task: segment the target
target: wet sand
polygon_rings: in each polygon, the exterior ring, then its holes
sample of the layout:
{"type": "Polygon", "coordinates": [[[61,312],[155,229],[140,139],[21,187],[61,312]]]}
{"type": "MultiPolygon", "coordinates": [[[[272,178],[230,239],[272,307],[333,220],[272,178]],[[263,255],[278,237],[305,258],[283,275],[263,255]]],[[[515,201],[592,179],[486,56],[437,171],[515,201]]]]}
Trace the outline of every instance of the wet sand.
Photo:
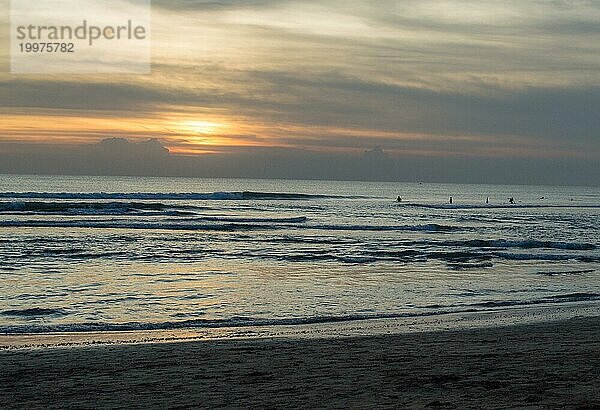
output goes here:
{"type": "Polygon", "coordinates": [[[90,346],[71,348],[0,350],[0,407],[178,407],[367,407],[498,408],[507,407],[600,408],[600,317],[592,317],[506,327],[344,338],[298,339],[293,338],[186,342],[174,343],[90,346]]]}

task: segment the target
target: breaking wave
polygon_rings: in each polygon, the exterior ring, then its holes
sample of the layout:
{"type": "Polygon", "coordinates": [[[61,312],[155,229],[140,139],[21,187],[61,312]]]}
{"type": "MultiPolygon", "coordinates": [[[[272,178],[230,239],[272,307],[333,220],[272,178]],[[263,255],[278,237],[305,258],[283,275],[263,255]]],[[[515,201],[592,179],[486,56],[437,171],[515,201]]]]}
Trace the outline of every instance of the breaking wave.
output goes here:
{"type": "MultiPolygon", "coordinates": [[[[159,214],[167,214],[180,215],[193,214],[193,212],[186,212],[179,210],[175,210],[172,206],[160,203],[126,202],[0,202],[0,213],[9,214],[69,214],[92,215],[115,215],[136,213],[152,211],[159,214]]],[[[176,208],[185,209],[191,209],[194,207],[183,207],[179,206],[176,208]]]]}
{"type": "Polygon", "coordinates": [[[75,200],[119,200],[123,199],[136,200],[303,200],[337,198],[365,198],[360,196],[341,196],[295,193],[284,193],[262,192],[242,191],[238,192],[189,193],[107,193],[103,192],[93,193],[70,193],[64,192],[60,193],[44,192],[6,192],[0,193],[0,198],[15,199],[52,199],[75,200]]]}

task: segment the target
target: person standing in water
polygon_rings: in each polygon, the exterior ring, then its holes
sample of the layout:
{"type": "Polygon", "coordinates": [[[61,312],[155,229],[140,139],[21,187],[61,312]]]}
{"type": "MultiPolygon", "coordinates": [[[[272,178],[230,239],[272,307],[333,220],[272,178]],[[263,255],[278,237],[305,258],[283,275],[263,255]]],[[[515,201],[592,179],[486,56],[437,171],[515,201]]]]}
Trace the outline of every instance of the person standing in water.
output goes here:
{"type": "Polygon", "coordinates": [[[402,198],[399,196],[398,196],[396,201],[400,203],[401,201],[402,203],[402,198]]]}
{"type": "Polygon", "coordinates": [[[450,196],[449,201],[450,204],[453,204],[453,198],[454,197],[450,196]]]}
{"type": "Polygon", "coordinates": [[[489,204],[489,197],[490,196],[486,197],[486,204],[489,204]]]}

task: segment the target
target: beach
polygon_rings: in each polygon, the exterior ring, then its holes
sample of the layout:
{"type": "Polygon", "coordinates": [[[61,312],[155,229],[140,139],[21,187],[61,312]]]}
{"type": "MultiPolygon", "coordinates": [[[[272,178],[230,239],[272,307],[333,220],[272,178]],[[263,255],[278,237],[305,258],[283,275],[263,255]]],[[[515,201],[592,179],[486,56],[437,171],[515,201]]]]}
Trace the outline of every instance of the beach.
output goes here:
{"type": "Polygon", "coordinates": [[[32,408],[47,407],[275,407],[351,407],[484,408],[522,407],[541,408],[587,408],[600,406],[600,317],[589,317],[557,321],[488,328],[335,338],[272,338],[194,341],[190,342],[85,346],[63,348],[0,350],[0,404],[1,408],[22,407],[32,408]]]}
{"type": "Polygon", "coordinates": [[[413,408],[600,407],[600,273],[599,190],[587,187],[547,187],[322,181],[40,176],[0,177],[0,408],[222,408],[351,408],[380,407],[413,408]],[[411,192],[399,203],[395,201],[398,193],[411,192]],[[453,204],[447,203],[448,193],[453,193],[453,204]],[[516,204],[504,203],[515,195],[516,204]]]}
{"type": "Polygon", "coordinates": [[[4,0],[0,116],[0,409],[380,409],[600,409],[600,54],[600,1],[519,1],[419,0],[413,1],[267,0],[4,0]]]}

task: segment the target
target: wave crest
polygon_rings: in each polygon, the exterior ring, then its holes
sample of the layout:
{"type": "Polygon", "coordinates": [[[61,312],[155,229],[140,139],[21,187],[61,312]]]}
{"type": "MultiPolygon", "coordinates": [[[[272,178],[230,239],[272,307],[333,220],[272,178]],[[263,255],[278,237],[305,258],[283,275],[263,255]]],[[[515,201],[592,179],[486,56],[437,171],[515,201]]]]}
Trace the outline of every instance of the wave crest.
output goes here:
{"type": "Polygon", "coordinates": [[[52,199],[75,200],[112,200],[119,199],[142,200],[303,200],[337,198],[362,198],[355,196],[340,196],[313,194],[291,193],[256,192],[248,191],[241,191],[237,192],[187,193],[112,193],[98,192],[94,193],[42,192],[6,192],[0,193],[0,198],[13,199],[52,199]]]}

